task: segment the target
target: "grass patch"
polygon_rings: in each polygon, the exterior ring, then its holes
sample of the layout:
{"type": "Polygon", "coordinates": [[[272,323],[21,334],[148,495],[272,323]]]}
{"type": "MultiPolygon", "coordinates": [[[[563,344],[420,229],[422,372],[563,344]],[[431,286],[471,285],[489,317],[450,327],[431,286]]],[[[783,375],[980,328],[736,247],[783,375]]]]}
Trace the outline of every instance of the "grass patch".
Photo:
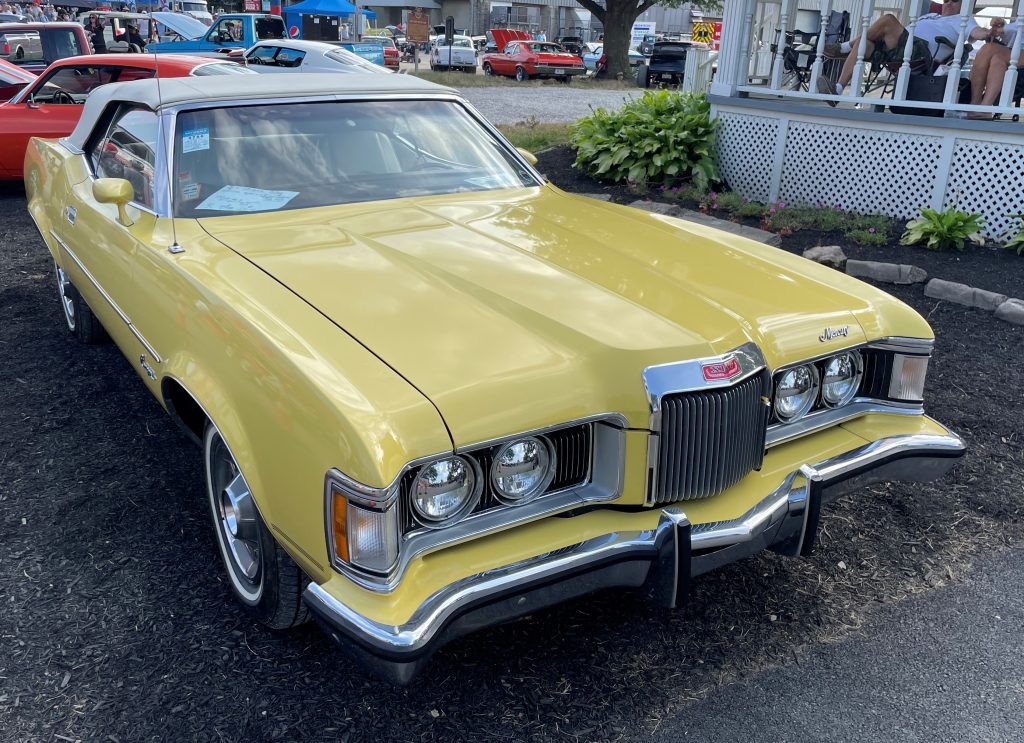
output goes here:
{"type": "Polygon", "coordinates": [[[547,124],[541,123],[535,119],[525,121],[510,125],[501,125],[497,127],[508,140],[515,146],[534,152],[553,146],[567,143],[571,136],[568,124],[547,124]]]}

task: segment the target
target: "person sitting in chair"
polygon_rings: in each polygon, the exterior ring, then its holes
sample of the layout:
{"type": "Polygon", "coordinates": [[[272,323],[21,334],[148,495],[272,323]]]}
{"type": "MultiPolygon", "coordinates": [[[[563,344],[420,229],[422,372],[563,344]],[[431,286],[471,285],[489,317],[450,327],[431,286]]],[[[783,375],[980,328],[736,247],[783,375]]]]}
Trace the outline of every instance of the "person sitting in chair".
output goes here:
{"type": "Polygon", "coordinates": [[[132,49],[132,51],[145,52],[146,41],[139,32],[137,24],[133,22],[127,22],[125,32],[118,36],[116,40],[120,42],[126,42],[130,48],[134,46],[138,49],[132,49]]]}
{"type": "MultiPolygon", "coordinates": [[[[939,50],[938,37],[957,40],[960,29],[961,0],[944,0],[941,13],[921,14],[915,27],[910,64],[929,73],[933,61],[942,61],[937,57],[939,50]]],[[[908,32],[893,14],[885,14],[871,24],[866,33],[864,59],[876,64],[902,63],[908,32]]],[[[817,89],[820,94],[841,95],[852,78],[857,61],[860,41],[858,37],[847,42],[825,44],[824,56],[828,58],[846,57],[836,85],[823,75],[817,78],[817,89]]],[[[990,31],[978,26],[972,18],[968,18],[966,32],[971,40],[988,38],[990,31]]],[[[832,107],[838,104],[834,101],[827,101],[832,107]]]]}
{"type": "MultiPolygon", "coordinates": [[[[1010,60],[1011,50],[1017,30],[1016,24],[1007,24],[1003,18],[994,18],[991,23],[989,41],[978,51],[973,64],[970,77],[971,91],[971,105],[995,105],[1001,93],[1005,74],[1010,60]]],[[[992,114],[979,112],[968,114],[969,118],[991,119],[992,114]]],[[[1024,53],[1017,58],[1017,68],[1024,68],[1024,53]]]]}

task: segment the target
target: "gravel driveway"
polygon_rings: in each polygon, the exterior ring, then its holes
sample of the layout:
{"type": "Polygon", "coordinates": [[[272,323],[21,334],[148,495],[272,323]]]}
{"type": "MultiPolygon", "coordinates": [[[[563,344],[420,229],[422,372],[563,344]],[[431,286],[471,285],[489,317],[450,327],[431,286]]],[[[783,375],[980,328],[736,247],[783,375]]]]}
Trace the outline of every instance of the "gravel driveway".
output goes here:
{"type": "Polygon", "coordinates": [[[277,634],[248,621],[228,594],[203,503],[200,453],[175,427],[113,345],[81,347],[64,332],[50,258],[27,215],[22,191],[0,189],[0,422],[0,740],[112,740],[548,741],[650,740],[650,733],[692,701],[759,669],[793,662],[802,649],[847,635],[862,623],[866,608],[960,580],[972,554],[996,550],[1024,534],[1024,407],[1019,386],[1021,330],[982,313],[926,299],[918,287],[897,288],[896,294],[930,318],[940,339],[928,378],[929,411],[966,437],[969,453],[949,476],[936,484],[879,486],[837,502],[822,519],[821,547],[810,560],[793,560],[767,553],[698,579],[690,605],[678,612],[659,611],[629,592],[607,592],[465,638],[441,651],[414,685],[402,690],[368,679],[351,666],[315,626],[277,634]]]}
{"type": "Polygon", "coordinates": [[[547,123],[568,123],[590,114],[593,109],[600,107],[611,109],[619,108],[626,100],[636,97],[639,93],[627,90],[587,89],[582,84],[570,85],[555,83],[548,85],[516,87],[508,86],[489,88],[462,88],[461,93],[494,124],[514,124],[533,117],[547,123]]]}

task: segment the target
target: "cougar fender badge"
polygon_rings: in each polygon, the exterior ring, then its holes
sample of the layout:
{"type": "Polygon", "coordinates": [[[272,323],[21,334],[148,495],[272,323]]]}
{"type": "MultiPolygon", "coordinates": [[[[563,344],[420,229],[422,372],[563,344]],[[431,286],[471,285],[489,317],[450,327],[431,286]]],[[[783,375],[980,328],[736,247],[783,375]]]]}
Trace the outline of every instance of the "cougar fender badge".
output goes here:
{"type": "Polygon", "coordinates": [[[720,362],[709,363],[702,366],[703,375],[706,381],[712,381],[729,380],[741,373],[741,368],[739,362],[734,355],[720,362]]]}
{"type": "Polygon", "coordinates": [[[849,333],[849,325],[835,328],[826,327],[822,333],[818,338],[819,342],[826,342],[839,337],[848,337],[849,333]]]}
{"type": "Polygon", "coordinates": [[[72,225],[74,225],[76,220],[77,212],[76,208],[72,206],[67,206],[66,211],[66,218],[68,222],[72,225]]]}

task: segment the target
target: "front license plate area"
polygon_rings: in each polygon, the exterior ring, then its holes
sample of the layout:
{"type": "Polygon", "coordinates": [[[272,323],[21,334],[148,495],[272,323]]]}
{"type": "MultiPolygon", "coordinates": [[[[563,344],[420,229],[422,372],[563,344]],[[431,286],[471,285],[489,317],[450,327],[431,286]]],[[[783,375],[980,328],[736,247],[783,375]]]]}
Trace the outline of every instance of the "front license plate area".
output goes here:
{"type": "Polygon", "coordinates": [[[558,75],[562,75],[566,73],[564,68],[556,68],[554,72],[554,74],[558,75]]]}

